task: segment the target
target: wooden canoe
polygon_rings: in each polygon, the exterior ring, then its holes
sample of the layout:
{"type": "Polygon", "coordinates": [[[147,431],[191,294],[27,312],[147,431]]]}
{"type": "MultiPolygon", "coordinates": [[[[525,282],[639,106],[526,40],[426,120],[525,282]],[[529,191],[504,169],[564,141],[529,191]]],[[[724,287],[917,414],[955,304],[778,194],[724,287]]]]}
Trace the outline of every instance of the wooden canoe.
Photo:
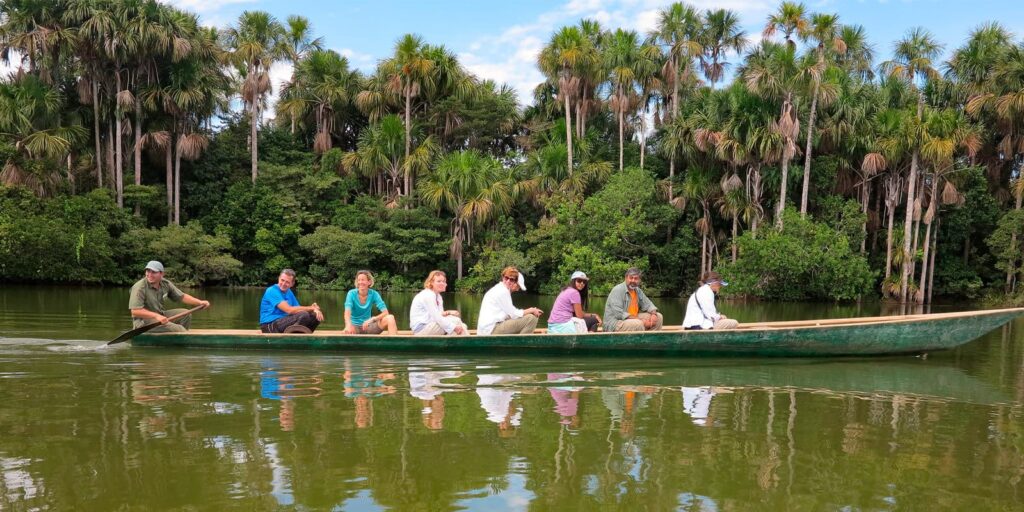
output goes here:
{"type": "Polygon", "coordinates": [[[319,331],[306,335],[284,334],[263,334],[256,330],[194,330],[183,333],[146,333],[131,340],[134,346],[181,347],[231,349],[319,350],[412,352],[440,352],[447,353],[507,351],[558,353],[597,353],[635,355],[798,356],[842,356],[922,353],[950,349],[973,340],[1024,314],[1023,308],[937,314],[755,323],[742,324],[737,330],[715,331],[686,331],[670,326],[663,331],[548,335],[542,329],[527,335],[459,336],[412,336],[406,331],[395,336],[348,335],[340,331],[319,331]]]}

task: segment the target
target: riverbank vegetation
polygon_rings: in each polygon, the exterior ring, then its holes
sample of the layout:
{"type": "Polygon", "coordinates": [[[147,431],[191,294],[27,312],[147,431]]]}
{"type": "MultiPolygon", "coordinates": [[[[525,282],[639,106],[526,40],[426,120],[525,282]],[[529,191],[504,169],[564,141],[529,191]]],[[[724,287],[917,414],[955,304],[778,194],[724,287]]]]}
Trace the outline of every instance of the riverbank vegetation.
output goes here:
{"type": "Polygon", "coordinates": [[[875,295],[926,303],[936,296],[976,297],[988,291],[1015,293],[1024,262],[1019,169],[1024,150],[1024,43],[996,22],[979,27],[957,48],[943,49],[926,29],[916,28],[890,45],[869,42],[870,30],[786,1],[765,21],[762,41],[742,31],[736,14],[726,10],[700,11],[681,2],[665,7],[651,33],[606,29],[590,19],[554,31],[536,61],[545,78],[524,107],[511,88],[470,74],[451,49],[411,34],[398,37],[392,53],[364,74],[317,38],[309,21],[297,15],[280,21],[261,11],[247,11],[229,27],[203,27],[192,13],[146,0],[11,0],[0,4],[0,56],[16,70],[0,82],[0,281],[129,283],[147,259],[163,259],[172,277],[184,282],[254,285],[269,283],[283,266],[296,268],[309,285],[345,287],[358,268],[374,268],[381,288],[414,289],[431,268],[445,268],[461,290],[483,291],[507,263],[525,269],[536,289],[554,293],[577,268],[592,275],[595,294],[607,291],[630,265],[645,268],[647,285],[654,294],[688,293],[702,271],[717,268],[735,282],[729,292],[771,299],[851,299],[875,295]],[[271,84],[269,68],[287,60],[294,68],[287,82],[271,84]]]}

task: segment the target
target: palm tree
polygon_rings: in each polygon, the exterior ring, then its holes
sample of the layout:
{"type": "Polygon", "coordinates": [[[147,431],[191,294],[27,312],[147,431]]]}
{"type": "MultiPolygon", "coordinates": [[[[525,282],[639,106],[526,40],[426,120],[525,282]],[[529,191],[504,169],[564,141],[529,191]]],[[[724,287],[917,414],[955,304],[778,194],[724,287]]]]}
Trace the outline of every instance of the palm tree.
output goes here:
{"type": "MultiPolygon", "coordinates": [[[[292,15],[286,18],[285,31],[283,38],[286,52],[286,58],[293,64],[293,73],[291,81],[295,82],[295,70],[300,62],[312,52],[323,50],[323,37],[312,38],[312,25],[307,17],[292,15]]],[[[283,90],[277,108],[286,112],[290,121],[290,132],[294,134],[296,126],[296,117],[301,116],[295,108],[295,103],[287,103],[283,90]],[[294,108],[286,108],[290,106],[294,108]]],[[[302,104],[301,100],[297,103],[302,104]]]]}
{"type": "Polygon", "coordinates": [[[471,240],[473,227],[483,224],[504,213],[512,205],[516,188],[510,172],[502,167],[498,161],[474,150],[449,153],[440,157],[432,170],[420,182],[421,194],[425,203],[431,208],[448,210],[452,215],[452,240],[450,248],[450,256],[457,261],[457,279],[461,279],[463,270],[463,243],[471,240]]]}
{"type": "Polygon", "coordinates": [[[726,66],[725,55],[729,50],[741,53],[747,46],[746,33],[742,30],[739,17],[735,12],[722,9],[705,12],[703,28],[698,39],[703,49],[699,59],[704,72],[711,84],[711,88],[714,89],[715,83],[723,77],[726,66]]]}
{"type": "Polygon", "coordinates": [[[695,227],[696,231],[701,234],[702,242],[700,276],[712,268],[711,255],[711,248],[709,244],[713,230],[711,214],[711,206],[721,191],[718,181],[712,170],[700,168],[691,168],[685,177],[682,188],[684,198],[695,201],[698,211],[701,216],[696,222],[695,227]]]}
{"type": "Polygon", "coordinates": [[[762,34],[765,39],[773,37],[776,33],[781,32],[788,46],[795,49],[796,43],[793,38],[795,36],[801,40],[805,38],[810,27],[810,23],[807,17],[806,6],[802,3],[784,1],[779,6],[777,11],[769,15],[762,34]]]}
{"type": "MultiPolygon", "coordinates": [[[[886,168],[890,169],[889,175],[884,183],[885,193],[885,201],[888,217],[886,270],[884,284],[889,282],[891,265],[895,262],[902,264],[906,257],[905,252],[895,256],[892,251],[895,211],[899,204],[907,180],[898,170],[906,166],[905,154],[913,152],[918,140],[919,122],[912,112],[904,109],[884,109],[876,115],[874,130],[877,135],[877,145],[874,152],[880,155],[881,159],[874,157],[876,161],[872,166],[877,170],[886,168]]],[[[908,209],[913,210],[913,206],[909,204],[908,209]]]]}
{"type": "MultiPolygon", "coordinates": [[[[695,56],[702,54],[703,48],[699,40],[703,23],[700,12],[694,8],[680,2],[676,2],[660,12],[657,27],[650,35],[652,39],[666,47],[668,57],[662,70],[665,86],[672,86],[671,101],[671,121],[679,115],[680,83],[692,73],[692,63],[695,56]]],[[[669,182],[668,197],[672,199],[675,176],[675,153],[669,154],[669,182]]]]}
{"type": "Polygon", "coordinates": [[[825,105],[830,104],[838,95],[837,80],[827,80],[827,73],[835,55],[844,53],[846,49],[845,43],[840,36],[841,27],[838,16],[833,14],[813,14],[805,35],[814,45],[813,53],[814,63],[804,67],[812,85],[811,103],[808,119],[800,213],[802,217],[806,217],[808,201],[812,153],[812,145],[817,109],[820,100],[825,105]]]}
{"type": "Polygon", "coordinates": [[[224,34],[226,46],[230,48],[232,59],[242,76],[241,97],[249,113],[250,123],[251,179],[254,184],[258,175],[258,128],[260,120],[260,109],[272,87],[268,71],[274,63],[287,55],[284,27],[271,15],[264,11],[243,11],[235,25],[227,29],[224,34]]]}
{"type": "Polygon", "coordinates": [[[349,70],[348,60],[332,50],[313,50],[303,57],[297,64],[291,80],[282,86],[282,96],[288,98],[289,104],[285,106],[279,105],[279,112],[283,107],[290,115],[293,128],[297,117],[304,117],[311,114],[315,127],[314,151],[320,155],[333,147],[332,138],[335,132],[335,125],[339,117],[351,103],[360,84],[359,72],[349,70]]]}
{"type": "Polygon", "coordinates": [[[387,203],[392,206],[397,205],[398,198],[402,195],[400,183],[405,175],[425,172],[437,149],[432,139],[427,136],[406,159],[404,152],[404,128],[402,120],[395,114],[386,116],[378,122],[363,130],[359,136],[357,150],[344,154],[343,163],[345,169],[358,172],[373,183],[375,193],[388,197],[387,203]]]}
{"type": "Polygon", "coordinates": [[[6,159],[0,172],[0,183],[8,185],[21,185],[32,190],[39,196],[47,195],[61,179],[56,174],[39,174],[45,169],[60,169],[59,162],[67,157],[73,146],[86,138],[86,130],[79,125],[68,123],[63,119],[64,100],[59,91],[34,74],[25,74],[8,82],[0,82],[0,134],[11,140],[16,151],[6,159]],[[24,165],[33,160],[43,161],[45,165],[24,165]]]}
{"type": "Polygon", "coordinates": [[[858,78],[863,81],[869,81],[874,79],[873,65],[874,59],[874,47],[868,42],[864,27],[857,25],[843,25],[840,30],[839,37],[844,43],[845,51],[841,52],[836,56],[837,64],[849,74],[858,78]]]}
{"type": "Polygon", "coordinates": [[[89,94],[80,96],[84,104],[93,106],[93,115],[94,157],[98,187],[103,188],[103,159],[101,121],[101,88],[104,87],[106,71],[109,65],[104,48],[105,35],[113,30],[113,15],[106,2],[93,0],[77,2],[69,5],[63,16],[66,23],[77,26],[78,30],[74,52],[81,70],[80,88],[88,89],[89,94]]]}
{"type": "Polygon", "coordinates": [[[747,198],[744,192],[744,185],[742,179],[736,174],[724,175],[721,181],[720,186],[722,193],[717,202],[720,212],[724,215],[728,215],[732,221],[731,244],[731,262],[736,263],[738,252],[736,241],[738,237],[739,219],[741,215],[747,208],[747,198]]]}
{"type": "Polygon", "coordinates": [[[637,98],[637,89],[638,77],[644,73],[643,69],[654,67],[650,65],[654,60],[649,55],[645,56],[637,32],[618,29],[609,39],[603,54],[604,65],[608,73],[608,79],[611,90],[610,103],[618,124],[619,140],[619,170],[622,171],[624,166],[624,133],[626,112],[630,110],[632,104],[637,98]]]}
{"type": "MultiPolygon", "coordinates": [[[[972,126],[961,114],[949,109],[929,113],[922,131],[921,154],[923,160],[932,166],[929,205],[921,220],[926,224],[921,276],[914,301],[921,303],[925,302],[929,272],[929,254],[931,243],[932,224],[936,217],[940,195],[938,191],[939,184],[945,174],[952,172],[957,149],[963,149],[968,157],[973,157],[981,146],[981,139],[976,127],[972,126]]],[[[947,181],[943,193],[945,204],[957,203],[959,196],[952,184],[947,181]]]]}
{"type": "Polygon", "coordinates": [[[537,148],[526,154],[525,161],[519,166],[520,178],[519,189],[535,202],[542,203],[551,197],[566,198],[576,202],[582,201],[586,189],[592,185],[599,185],[608,179],[613,169],[611,162],[591,159],[595,143],[587,137],[579,139],[576,147],[579,158],[576,171],[570,173],[566,165],[565,153],[568,147],[556,131],[558,127],[553,127],[542,135],[542,139],[537,148]]]}
{"type": "MultiPolygon", "coordinates": [[[[917,122],[922,122],[924,106],[924,94],[917,86],[915,80],[926,80],[937,77],[938,73],[934,66],[934,62],[941,52],[942,47],[927,30],[920,28],[910,30],[906,37],[895,43],[893,59],[882,64],[882,70],[892,77],[905,81],[912,89],[917,91],[917,122]]],[[[920,137],[918,136],[913,148],[912,158],[907,183],[907,205],[905,218],[903,248],[904,253],[901,286],[899,298],[902,302],[908,299],[907,291],[913,262],[910,254],[912,239],[911,232],[913,221],[913,205],[917,197],[916,185],[920,151],[920,137]]]]}
{"type": "Polygon", "coordinates": [[[171,126],[167,131],[166,145],[158,139],[153,142],[166,150],[168,168],[172,150],[174,156],[173,179],[168,175],[168,198],[173,210],[172,223],[180,225],[181,159],[194,160],[199,157],[209,144],[206,135],[199,130],[202,123],[214,114],[228,109],[228,96],[232,83],[221,70],[230,58],[218,45],[217,32],[211,28],[201,28],[197,25],[191,41],[192,50],[188,56],[172,64],[168,69],[166,85],[156,94],[148,96],[148,100],[154,108],[158,105],[173,118],[171,126]]]}
{"type": "Polygon", "coordinates": [[[800,130],[794,99],[796,91],[800,84],[801,71],[794,47],[763,41],[761,46],[748,56],[740,75],[750,91],[781,104],[779,116],[772,129],[782,137],[780,197],[776,209],[776,225],[780,229],[784,226],[782,213],[785,208],[789,162],[796,154],[798,150],[795,142],[800,130]]]}
{"type": "MultiPolygon", "coordinates": [[[[425,55],[425,46],[421,37],[407,33],[396,42],[393,56],[380,64],[378,72],[386,82],[391,93],[400,96],[404,102],[405,148],[405,159],[409,158],[411,153],[412,137],[412,99],[420,94],[421,90],[433,77],[433,73],[436,63],[425,55]]],[[[404,180],[403,194],[407,195],[411,194],[413,184],[411,174],[407,171],[404,180]]]]}
{"type": "Polygon", "coordinates": [[[578,27],[569,26],[561,29],[553,35],[548,45],[543,48],[538,59],[539,67],[552,81],[556,81],[558,88],[558,94],[561,98],[564,108],[567,150],[567,158],[569,173],[573,171],[573,155],[571,111],[570,100],[577,93],[580,83],[580,70],[589,66],[596,60],[594,48],[578,27]]]}

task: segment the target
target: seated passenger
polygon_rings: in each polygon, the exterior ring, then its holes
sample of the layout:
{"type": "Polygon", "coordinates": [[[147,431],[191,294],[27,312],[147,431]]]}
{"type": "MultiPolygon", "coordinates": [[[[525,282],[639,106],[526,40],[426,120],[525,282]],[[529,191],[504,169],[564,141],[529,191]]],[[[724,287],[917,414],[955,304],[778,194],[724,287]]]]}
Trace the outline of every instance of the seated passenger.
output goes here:
{"type": "Polygon", "coordinates": [[[596,314],[589,314],[584,312],[588,303],[589,279],[583,271],[576,271],[571,275],[569,285],[562,290],[555,300],[548,321],[547,334],[558,334],[584,333],[588,331],[595,331],[601,323],[601,318],[596,314]]]}
{"type": "Polygon", "coordinates": [[[469,335],[468,328],[461,320],[459,310],[444,310],[441,294],[447,289],[446,274],[438,269],[430,272],[424,283],[424,289],[415,296],[411,304],[409,322],[414,335],[469,335]]]}
{"type": "Polygon", "coordinates": [[[632,267],[625,272],[624,282],[617,285],[611,290],[607,298],[604,319],[606,332],[661,330],[664,318],[654,305],[639,287],[641,280],[641,272],[638,268],[632,267]]]}
{"type": "Polygon", "coordinates": [[[389,336],[397,334],[397,326],[394,316],[390,314],[386,305],[378,292],[371,288],[375,282],[372,273],[367,270],[359,270],[354,281],[356,287],[347,293],[344,305],[344,319],[345,323],[344,332],[348,334],[381,334],[386,332],[389,336]],[[371,316],[373,307],[377,307],[379,315],[371,316]]]}
{"type": "Polygon", "coordinates": [[[533,332],[537,325],[539,317],[542,313],[540,309],[533,307],[525,309],[518,309],[513,304],[511,296],[512,291],[526,291],[524,276],[514,267],[510,266],[505,268],[501,273],[502,280],[486,292],[482,300],[478,320],[477,335],[504,334],[528,334],[533,332]]]}
{"type": "Polygon", "coordinates": [[[717,272],[710,271],[705,274],[703,279],[699,284],[699,288],[689,297],[682,327],[686,330],[707,330],[712,329],[719,330],[734,329],[738,327],[738,321],[728,318],[723,314],[719,313],[715,304],[716,296],[722,287],[728,285],[717,272]]]}
{"type": "Polygon", "coordinates": [[[278,283],[267,288],[262,298],[260,310],[260,328],[263,333],[312,333],[323,320],[323,315],[318,305],[314,303],[310,306],[301,306],[291,289],[295,283],[295,272],[291,269],[283,269],[279,276],[278,283]]]}

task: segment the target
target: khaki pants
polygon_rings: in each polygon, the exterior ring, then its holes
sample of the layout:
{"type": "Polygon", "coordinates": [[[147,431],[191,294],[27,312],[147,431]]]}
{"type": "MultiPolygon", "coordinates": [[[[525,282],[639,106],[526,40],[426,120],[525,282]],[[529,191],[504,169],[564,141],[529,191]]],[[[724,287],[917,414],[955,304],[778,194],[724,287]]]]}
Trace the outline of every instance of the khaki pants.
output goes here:
{"type": "MultiPolygon", "coordinates": [[[[630,331],[645,331],[644,322],[653,315],[651,313],[641,312],[636,319],[628,319],[620,321],[616,324],[615,331],[617,332],[630,331]]],[[[663,315],[658,312],[652,313],[656,318],[655,325],[648,330],[661,330],[663,325],[663,315]]]]}
{"type": "Polygon", "coordinates": [[[516,319],[510,319],[496,324],[491,334],[529,334],[533,332],[537,325],[539,318],[531,314],[524,314],[524,316],[516,319]]]}
{"type": "MultiPolygon", "coordinates": [[[[419,332],[414,333],[414,335],[423,336],[443,336],[447,334],[441,326],[435,322],[432,322],[423,327],[419,332]]],[[[468,328],[465,324],[461,324],[463,329],[463,335],[468,335],[468,328]]],[[[450,335],[457,335],[454,331],[450,335]]]]}
{"type": "Polygon", "coordinates": [[[737,320],[731,319],[720,319],[714,323],[713,328],[715,330],[725,330],[736,329],[740,323],[737,320]]]}
{"type": "MultiPolygon", "coordinates": [[[[161,326],[154,328],[148,332],[154,333],[167,332],[185,332],[190,328],[191,322],[191,315],[185,315],[185,316],[161,326]]],[[[133,327],[137,328],[148,324],[156,323],[156,321],[151,319],[133,319],[133,327]]],[[[165,311],[164,316],[169,317],[188,311],[188,309],[180,308],[165,311]]]]}

